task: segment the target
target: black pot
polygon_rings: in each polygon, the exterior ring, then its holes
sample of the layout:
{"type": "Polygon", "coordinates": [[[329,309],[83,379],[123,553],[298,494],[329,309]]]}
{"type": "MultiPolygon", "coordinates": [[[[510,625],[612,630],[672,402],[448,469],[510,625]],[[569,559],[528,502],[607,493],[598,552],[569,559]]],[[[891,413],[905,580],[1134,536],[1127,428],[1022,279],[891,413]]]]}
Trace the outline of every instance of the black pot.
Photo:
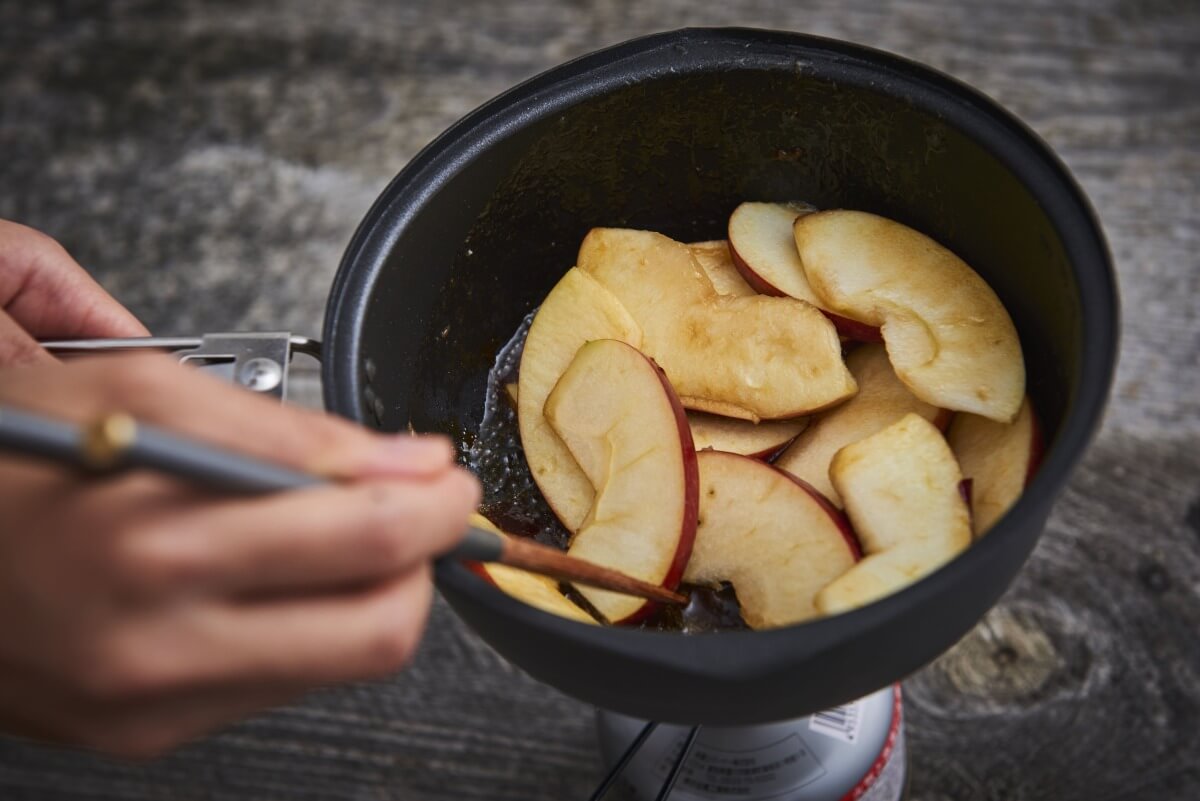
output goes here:
{"type": "Polygon", "coordinates": [[[1084,196],[1056,156],[1018,120],[972,89],[926,67],[874,50],[798,34],[733,29],[678,31],[631,41],[570,62],[519,85],[461,120],[417,156],[384,191],[357,232],[338,273],[326,313],[324,383],[328,408],[378,429],[450,432],[460,439],[478,428],[487,374],[497,350],[570,265],[584,233],[594,225],[656,229],[683,241],[723,237],[728,214],[742,200],[795,200],[880,213],[926,232],[964,257],[998,291],[1022,334],[1031,393],[1044,425],[1047,447],[1042,468],[1017,505],[988,535],[953,562],[906,590],[851,613],[777,630],[696,635],[591,627],[550,616],[511,599],[457,564],[439,571],[439,587],[461,616],[498,651],[539,679],[590,703],[639,717],[683,723],[750,724],[799,716],[865,695],[920,668],[958,640],[1001,595],[1034,546],[1051,507],[1100,420],[1114,367],[1118,322],[1115,280],[1101,230],[1084,196]]]}

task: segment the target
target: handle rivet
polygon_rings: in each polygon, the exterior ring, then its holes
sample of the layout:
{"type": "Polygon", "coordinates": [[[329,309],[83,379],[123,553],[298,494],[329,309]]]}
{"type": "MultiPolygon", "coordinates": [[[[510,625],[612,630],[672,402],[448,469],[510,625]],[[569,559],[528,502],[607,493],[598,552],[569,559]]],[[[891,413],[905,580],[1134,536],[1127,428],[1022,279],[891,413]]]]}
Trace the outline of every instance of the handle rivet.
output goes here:
{"type": "Polygon", "coordinates": [[[238,371],[237,380],[240,384],[256,392],[268,392],[279,386],[283,379],[283,367],[274,360],[263,357],[258,357],[250,360],[243,364],[238,371]]]}

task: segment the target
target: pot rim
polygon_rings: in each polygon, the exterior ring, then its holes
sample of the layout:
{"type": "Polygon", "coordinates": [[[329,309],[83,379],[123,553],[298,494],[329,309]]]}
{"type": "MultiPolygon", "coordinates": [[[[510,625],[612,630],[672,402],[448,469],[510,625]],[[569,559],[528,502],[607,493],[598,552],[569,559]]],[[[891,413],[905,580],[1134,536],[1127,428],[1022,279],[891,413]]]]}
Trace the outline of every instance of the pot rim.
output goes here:
{"type": "MultiPolygon", "coordinates": [[[[1115,370],[1119,328],[1118,290],[1110,255],[1094,209],[1064,164],[1027,125],[976,89],[937,70],[884,51],[807,34],[743,28],[689,28],[637,38],[579,57],[522,82],[463,117],[419,152],[387,186],[360,225],[349,244],[331,288],[324,329],[327,356],[322,368],[326,408],[362,423],[361,327],[375,282],[399,234],[449,178],[493,144],[529,124],[634,81],[741,68],[795,70],[901,98],[937,116],[981,144],[1010,169],[1040,201],[1061,239],[1079,286],[1082,352],[1077,371],[1077,393],[1030,486],[994,529],[951,562],[907,588],[858,610],[778,629],[686,635],[669,632],[590,626],[548,614],[509,597],[456,563],[440,567],[437,578],[465,597],[543,633],[692,673],[750,680],[854,637],[865,637],[908,610],[970,581],[1021,529],[1042,528],[1045,514],[1099,426],[1115,370]]],[[[924,663],[901,664],[897,678],[924,663]]]]}

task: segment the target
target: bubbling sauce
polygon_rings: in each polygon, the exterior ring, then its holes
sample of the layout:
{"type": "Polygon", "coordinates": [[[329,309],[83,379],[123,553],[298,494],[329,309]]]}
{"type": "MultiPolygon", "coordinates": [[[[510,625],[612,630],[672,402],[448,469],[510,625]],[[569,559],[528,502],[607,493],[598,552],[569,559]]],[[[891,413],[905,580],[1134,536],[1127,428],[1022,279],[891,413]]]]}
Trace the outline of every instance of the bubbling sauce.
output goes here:
{"type": "Polygon", "coordinates": [[[546,502],[533,478],[522,448],[516,410],[504,386],[516,381],[524,343],[536,310],[525,317],[514,335],[499,351],[493,368],[489,371],[483,415],[478,433],[465,452],[465,465],[480,479],[484,492],[479,511],[507,533],[529,537],[541,543],[566,550],[571,534],[558,520],[546,502]]]}
{"type": "MultiPolygon", "coordinates": [[[[572,536],[550,509],[534,480],[523,452],[516,410],[505,388],[507,384],[516,382],[524,344],[536,310],[526,316],[511,339],[499,350],[495,363],[488,376],[483,416],[476,436],[464,453],[464,464],[478,476],[485,490],[479,511],[507,533],[531,538],[541,543],[565,550],[572,536]]],[[[733,587],[727,583],[716,587],[683,584],[677,590],[690,598],[686,606],[662,605],[638,628],[678,632],[687,634],[727,630],[747,629],[733,587]]],[[[577,602],[582,598],[572,587],[564,586],[565,594],[577,602]]]]}
{"type": "Polygon", "coordinates": [[[686,606],[660,605],[653,616],[642,623],[640,628],[681,632],[687,634],[750,629],[741,616],[739,603],[732,585],[726,582],[715,587],[687,584],[682,584],[677,591],[689,597],[686,606]]]}

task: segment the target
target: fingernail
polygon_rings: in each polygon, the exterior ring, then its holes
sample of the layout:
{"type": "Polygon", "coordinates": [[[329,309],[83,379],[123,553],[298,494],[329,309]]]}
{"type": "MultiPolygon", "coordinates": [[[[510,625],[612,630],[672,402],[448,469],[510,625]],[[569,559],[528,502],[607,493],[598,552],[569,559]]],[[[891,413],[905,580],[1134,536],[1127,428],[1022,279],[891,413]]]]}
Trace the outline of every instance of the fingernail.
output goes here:
{"type": "Polygon", "coordinates": [[[439,472],[452,463],[454,455],[453,448],[445,438],[434,436],[416,436],[408,434],[400,434],[384,438],[377,447],[368,463],[368,468],[371,472],[392,475],[420,475],[439,472]]]}

